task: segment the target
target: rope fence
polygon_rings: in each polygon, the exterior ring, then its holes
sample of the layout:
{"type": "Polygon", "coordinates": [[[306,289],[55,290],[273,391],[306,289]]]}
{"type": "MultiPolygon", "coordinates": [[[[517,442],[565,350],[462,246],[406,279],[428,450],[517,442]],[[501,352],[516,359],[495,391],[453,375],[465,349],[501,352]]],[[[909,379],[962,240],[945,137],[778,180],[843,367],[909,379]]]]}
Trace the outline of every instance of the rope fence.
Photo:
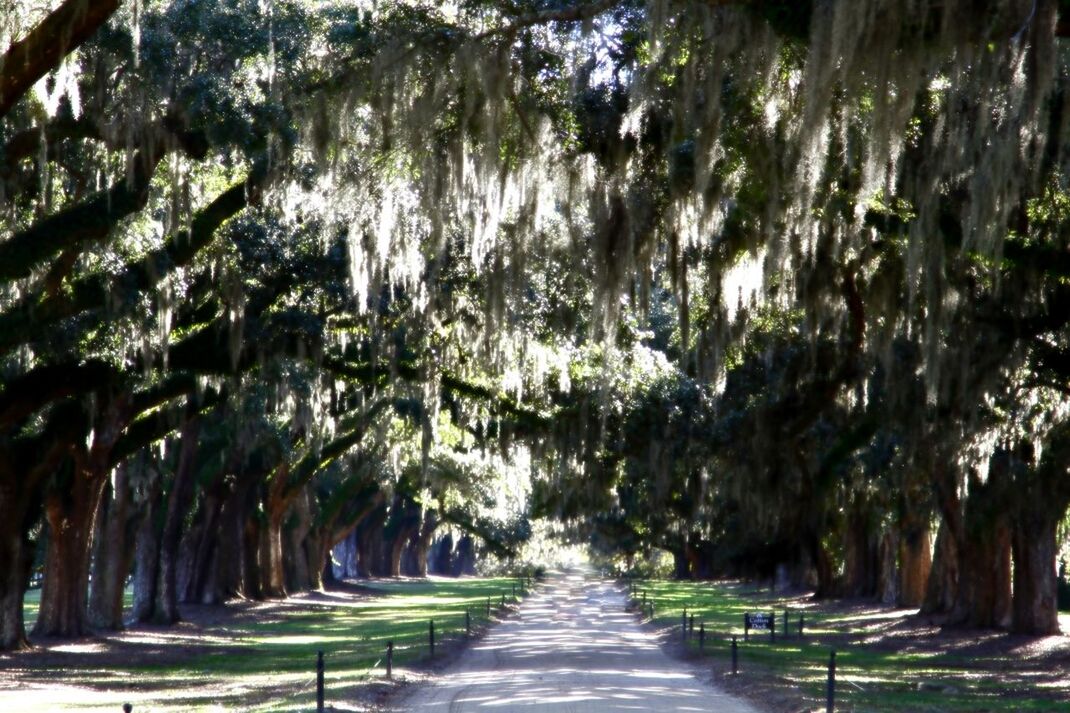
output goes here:
{"type": "MultiPolygon", "coordinates": [[[[789,609],[784,609],[780,618],[777,611],[745,612],[742,619],[743,643],[755,645],[762,643],[762,637],[755,632],[767,632],[769,645],[777,644],[778,624],[782,622],[781,641],[785,643],[789,641],[802,642],[807,636],[807,625],[805,614],[799,613],[797,620],[789,609]]],[[[713,653],[726,650],[730,658],[732,676],[740,675],[740,643],[738,634],[713,635],[702,618],[696,619],[696,614],[685,605],[681,613],[679,628],[681,639],[686,647],[695,642],[700,654],[713,653]],[[715,640],[724,648],[720,649],[710,640],[715,640]]],[[[628,607],[646,621],[653,620],[655,615],[654,599],[633,580],[628,580],[628,607]]],[[[826,713],[834,713],[836,704],[836,650],[830,647],[825,685],[826,713]]],[[[852,685],[862,689],[852,682],[848,681],[852,685]]]]}
{"type": "MultiPolygon", "coordinates": [[[[452,609],[444,609],[425,621],[420,632],[420,622],[412,620],[398,623],[398,628],[415,631],[364,638],[348,644],[338,651],[326,653],[323,649],[310,652],[310,668],[315,673],[309,680],[298,687],[300,693],[315,693],[316,713],[323,713],[329,694],[326,685],[326,677],[332,668],[348,670],[365,670],[359,678],[370,678],[382,667],[384,679],[392,679],[395,666],[430,661],[458,648],[466,642],[481,635],[499,619],[498,615],[511,606],[520,602],[529,592],[534,582],[531,574],[515,575],[508,591],[452,609]]],[[[131,713],[134,709],[129,702],[123,705],[123,713],[131,713]]]]}

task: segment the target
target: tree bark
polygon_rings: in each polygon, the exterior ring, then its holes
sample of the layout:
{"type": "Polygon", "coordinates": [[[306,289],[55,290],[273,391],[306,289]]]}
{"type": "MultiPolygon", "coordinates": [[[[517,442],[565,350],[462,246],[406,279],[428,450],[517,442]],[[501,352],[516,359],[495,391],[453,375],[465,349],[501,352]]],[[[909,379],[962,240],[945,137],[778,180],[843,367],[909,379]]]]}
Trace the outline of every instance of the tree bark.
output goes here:
{"type": "Polygon", "coordinates": [[[154,614],[159,570],[159,546],[160,530],[158,526],[162,504],[162,473],[154,472],[145,499],[139,521],[135,544],[134,587],[132,616],[136,621],[144,623],[152,620],[154,614]]]}
{"type": "Polygon", "coordinates": [[[90,551],[95,518],[107,478],[98,469],[75,465],[68,490],[57,487],[51,489],[45,499],[45,517],[49,530],[44,580],[38,617],[34,630],[35,635],[71,638],[87,635],[90,631],[87,615],[87,601],[90,551]]]}
{"type": "Polygon", "coordinates": [[[121,465],[115,470],[114,487],[108,484],[106,488],[108,493],[102,502],[97,520],[97,533],[94,539],[93,573],[89,604],[89,619],[94,627],[109,630],[121,630],[123,626],[123,600],[124,586],[129,566],[127,532],[129,492],[126,465],[121,465]]]}
{"type": "Polygon", "coordinates": [[[1058,550],[1056,535],[1059,519],[1041,515],[1027,519],[1020,519],[1015,524],[1013,538],[1014,573],[1013,580],[1013,606],[1012,629],[1015,633],[1034,635],[1054,635],[1060,633],[1058,618],[1056,561],[1058,550]]]}
{"type": "Polygon", "coordinates": [[[926,589],[925,597],[920,610],[921,615],[938,615],[950,612],[957,596],[959,577],[958,565],[959,561],[958,547],[946,521],[940,521],[934,548],[935,552],[926,589]]]}
{"type": "Polygon", "coordinates": [[[921,607],[925,601],[928,582],[933,564],[929,521],[908,517],[902,521],[899,545],[900,571],[898,604],[903,607],[921,607]]]}
{"type": "Polygon", "coordinates": [[[157,623],[170,624],[179,621],[177,581],[178,558],[183,523],[194,493],[195,468],[201,420],[199,416],[193,416],[185,421],[182,427],[180,451],[172,488],[167,500],[167,510],[160,541],[158,578],[152,619],[157,623]]]}
{"type": "Polygon", "coordinates": [[[25,493],[20,493],[0,481],[0,505],[2,509],[0,516],[0,651],[21,650],[29,647],[25,629],[23,606],[24,595],[28,584],[32,558],[32,543],[29,538],[27,522],[31,508],[25,493]]]}

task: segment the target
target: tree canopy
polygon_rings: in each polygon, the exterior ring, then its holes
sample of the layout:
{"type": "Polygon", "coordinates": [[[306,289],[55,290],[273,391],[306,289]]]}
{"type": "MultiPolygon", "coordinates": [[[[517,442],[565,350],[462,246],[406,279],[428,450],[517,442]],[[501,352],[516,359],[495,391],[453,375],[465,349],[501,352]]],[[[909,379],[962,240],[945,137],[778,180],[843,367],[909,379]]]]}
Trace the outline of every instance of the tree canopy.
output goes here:
{"type": "Polygon", "coordinates": [[[514,558],[537,517],[554,518],[568,535],[630,562],[656,548],[672,552],[678,577],[768,576],[815,588],[818,596],[863,595],[923,608],[949,622],[1041,633],[1056,630],[1055,569],[1070,497],[1064,450],[1070,446],[1067,174],[1065,4],[1054,0],[458,0],[454,2],[257,0],[16,0],[0,13],[0,331],[0,649],[26,645],[21,602],[32,571],[44,572],[39,634],[66,635],[122,625],[121,584],[134,572],[138,618],[174,622],[178,602],[271,596],[319,585],[344,542],[364,575],[465,569],[475,549],[514,558]]]}

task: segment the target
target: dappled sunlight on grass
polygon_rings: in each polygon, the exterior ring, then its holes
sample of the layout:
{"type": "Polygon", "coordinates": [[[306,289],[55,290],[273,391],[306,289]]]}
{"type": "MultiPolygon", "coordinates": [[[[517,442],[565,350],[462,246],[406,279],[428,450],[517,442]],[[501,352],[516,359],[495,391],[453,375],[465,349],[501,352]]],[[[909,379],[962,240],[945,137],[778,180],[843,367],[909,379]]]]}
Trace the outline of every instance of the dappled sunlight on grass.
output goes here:
{"type": "MultiPolygon", "coordinates": [[[[314,701],[316,651],[324,651],[326,689],[339,699],[357,696],[361,687],[384,676],[386,641],[394,641],[394,671],[428,659],[430,621],[435,621],[436,655],[464,640],[467,609],[473,629],[487,625],[489,597],[491,616],[498,616],[502,600],[512,604],[515,580],[504,578],[435,579],[427,580],[376,581],[344,584],[337,590],[305,594],[278,601],[232,603],[221,607],[183,606],[183,622],[174,627],[137,626],[128,631],[75,642],[57,642],[0,661],[0,710],[119,710],[124,702],[152,711],[291,710],[310,707],[314,701]]],[[[26,609],[37,610],[32,599],[26,609]]]]}
{"type": "Polygon", "coordinates": [[[1070,684],[1066,683],[1070,658],[1070,637],[1061,636],[1024,639],[996,631],[944,631],[910,611],[861,602],[818,602],[804,594],[781,596],[738,583],[650,581],[637,583],[637,600],[641,602],[644,593],[655,609],[654,623],[675,647],[686,641],[687,651],[697,655],[700,623],[706,636],[702,652],[723,676],[730,667],[730,639],[737,636],[741,693],[747,693],[747,687],[765,686],[765,679],[777,682],[770,687],[800,691],[808,705],[820,705],[824,700],[830,650],[837,650],[837,697],[847,709],[881,711],[969,711],[1070,710],[1070,684]],[[767,630],[751,631],[749,642],[742,639],[745,612],[776,613],[776,640],[772,643],[767,630]],[[685,610],[689,629],[694,615],[694,632],[685,640],[682,627],[685,610]],[[798,638],[799,616],[805,619],[804,638],[798,638]],[[788,610],[788,634],[785,638],[784,611],[788,610]]]}

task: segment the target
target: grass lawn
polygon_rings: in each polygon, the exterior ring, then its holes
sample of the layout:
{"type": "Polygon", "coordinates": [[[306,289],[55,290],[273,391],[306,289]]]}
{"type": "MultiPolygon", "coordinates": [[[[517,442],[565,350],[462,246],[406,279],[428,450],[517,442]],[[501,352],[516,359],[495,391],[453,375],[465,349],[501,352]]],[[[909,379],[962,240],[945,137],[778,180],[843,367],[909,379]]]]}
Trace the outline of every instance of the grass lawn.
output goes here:
{"type": "Polygon", "coordinates": [[[837,711],[1070,711],[1070,641],[1065,637],[1028,638],[993,632],[943,632],[905,611],[865,604],[816,603],[805,597],[777,597],[740,584],[648,581],[635,583],[640,601],[644,592],[655,608],[654,624],[665,629],[670,641],[683,642],[681,614],[694,615],[694,634],[686,643],[690,653],[698,655],[700,622],[707,633],[703,653],[729,689],[759,698],[803,701],[812,708],[824,710],[830,650],[837,650],[837,711]],[[766,612],[776,610],[776,643],[770,643],[769,631],[751,632],[749,643],[743,641],[744,612],[766,612]],[[730,676],[730,637],[738,636],[739,677],[730,676]],[[790,638],[784,639],[784,608],[789,609],[790,638]],[[799,615],[805,616],[805,637],[797,636],[799,615]]]}
{"type": "MultiPolygon", "coordinates": [[[[499,615],[502,601],[513,602],[515,580],[506,578],[436,579],[423,580],[372,581],[334,591],[300,596],[285,601],[182,608],[185,622],[175,627],[136,626],[123,633],[79,641],[48,644],[32,653],[0,657],[0,710],[44,710],[117,711],[123,702],[131,702],[136,710],[168,711],[227,710],[284,711],[314,708],[316,653],[321,649],[325,654],[327,700],[336,704],[362,696],[360,688],[384,677],[387,641],[395,642],[394,669],[428,660],[430,621],[435,620],[436,656],[444,656],[444,646],[464,639],[467,609],[474,630],[486,625],[488,598],[493,616],[499,615]]],[[[37,611],[33,596],[27,600],[28,621],[37,611]]]]}

